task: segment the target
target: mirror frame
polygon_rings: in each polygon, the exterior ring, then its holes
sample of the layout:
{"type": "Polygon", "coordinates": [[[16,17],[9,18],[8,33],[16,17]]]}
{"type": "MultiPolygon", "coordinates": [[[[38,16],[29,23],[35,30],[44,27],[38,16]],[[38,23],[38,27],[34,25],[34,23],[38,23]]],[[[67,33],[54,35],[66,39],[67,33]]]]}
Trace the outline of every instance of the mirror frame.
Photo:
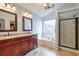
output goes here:
{"type": "Polygon", "coordinates": [[[22,21],[23,19],[23,25],[22,28],[23,26],[23,31],[32,31],[32,19],[24,16],[23,17],[22,21]],[[31,20],[31,29],[30,30],[24,29],[25,25],[24,23],[25,19],[24,21],[25,18],[31,20]]]}
{"type": "Polygon", "coordinates": [[[0,11],[4,11],[3,12],[11,14],[15,16],[15,30],[0,30],[0,32],[8,32],[13,31],[17,31],[17,14],[6,10],[0,9],[0,11]]]}

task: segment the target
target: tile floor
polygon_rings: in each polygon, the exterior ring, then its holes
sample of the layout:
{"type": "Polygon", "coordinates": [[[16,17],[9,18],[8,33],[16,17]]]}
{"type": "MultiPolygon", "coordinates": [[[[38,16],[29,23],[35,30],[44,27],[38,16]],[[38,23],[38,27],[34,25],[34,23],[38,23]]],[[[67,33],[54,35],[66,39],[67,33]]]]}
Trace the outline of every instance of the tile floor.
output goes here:
{"type": "Polygon", "coordinates": [[[57,55],[55,51],[52,51],[46,48],[40,47],[38,48],[37,48],[26,54],[25,56],[56,56],[57,55]]]}

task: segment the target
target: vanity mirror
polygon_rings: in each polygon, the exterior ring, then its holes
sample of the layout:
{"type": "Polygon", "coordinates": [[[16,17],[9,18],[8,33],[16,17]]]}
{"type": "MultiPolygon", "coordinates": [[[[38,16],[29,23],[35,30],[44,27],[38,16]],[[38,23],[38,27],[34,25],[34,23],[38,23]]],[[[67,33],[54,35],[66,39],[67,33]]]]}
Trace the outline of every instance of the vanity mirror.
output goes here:
{"type": "Polygon", "coordinates": [[[23,31],[32,31],[32,19],[27,17],[23,16],[23,31]]]}
{"type": "Polygon", "coordinates": [[[11,31],[16,31],[17,29],[17,17],[16,13],[14,13],[1,9],[0,10],[0,32],[11,31]]]}

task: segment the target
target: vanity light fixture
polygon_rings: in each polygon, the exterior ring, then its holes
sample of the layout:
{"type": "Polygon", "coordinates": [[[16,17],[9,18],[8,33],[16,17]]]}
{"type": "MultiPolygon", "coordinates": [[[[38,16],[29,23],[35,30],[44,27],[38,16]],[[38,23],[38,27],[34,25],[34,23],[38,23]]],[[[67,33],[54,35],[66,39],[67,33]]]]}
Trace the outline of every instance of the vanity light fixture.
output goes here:
{"type": "Polygon", "coordinates": [[[16,11],[15,5],[12,3],[0,3],[0,7],[1,7],[14,11],[16,11]]]}
{"type": "Polygon", "coordinates": [[[7,3],[6,7],[9,9],[12,9],[11,5],[9,4],[11,3],[7,3]]]}
{"type": "Polygon", "coordinates": [[[32,14],[31,11],[25,11],[23,14],[23,16],[30,18],[32,18],[32,14]]]}
{"type": "Polygon", "coordinates": [[[15,5],[13,3],[12,6],[12,10],[16,11],[15,5]]]}
{"type": "Polygon", "coordinates": [[[4,7],[6,5],[4,3],[0,3],[0,6],[4,7]]]}

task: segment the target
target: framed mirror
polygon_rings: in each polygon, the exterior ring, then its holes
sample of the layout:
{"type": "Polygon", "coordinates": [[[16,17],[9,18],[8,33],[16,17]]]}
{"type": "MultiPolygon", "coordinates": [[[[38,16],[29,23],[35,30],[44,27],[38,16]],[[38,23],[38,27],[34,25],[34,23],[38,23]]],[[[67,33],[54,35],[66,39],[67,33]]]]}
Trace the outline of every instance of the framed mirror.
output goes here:
{"type": "Polygon", "coordinates": [[[17,31],[17,17],[16,13],[14,13],[1,9],[0,10],[0,32],[4,32],[7,31],[5,32],[10,31],[17,31]]]}
{"type": "Polygon", "coordinates": [[[32,19],[27,17],[23,16],[23,31],[32,31],[32,19]]]}

